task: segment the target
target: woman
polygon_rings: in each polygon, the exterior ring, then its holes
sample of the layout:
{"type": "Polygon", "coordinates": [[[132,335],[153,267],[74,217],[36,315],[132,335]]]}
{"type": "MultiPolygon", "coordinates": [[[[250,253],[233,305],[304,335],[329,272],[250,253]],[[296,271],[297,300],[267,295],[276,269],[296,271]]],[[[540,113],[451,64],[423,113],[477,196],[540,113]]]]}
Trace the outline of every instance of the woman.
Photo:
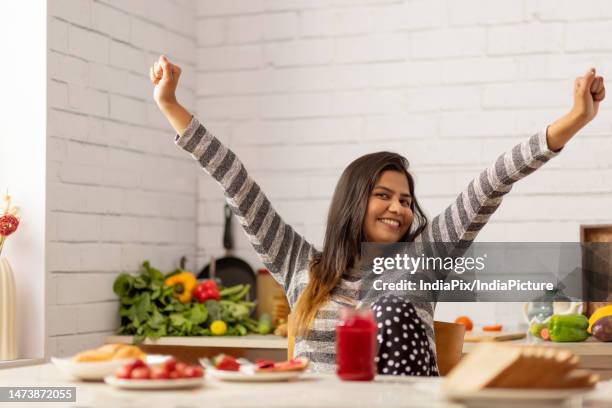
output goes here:
{"type": "MultiPolygon", "coordinates": [[[[406,159],[396,153],[382,152],[365,155],[350,164],[341,176],[332,199],[322,251],[317,250],[283,221],[232,151],[225,147],[177,102],[175,94],[181,71],[163,56],[150,69],[150,79],[155,86],[154,99],[177,133],[176,143],[191,154],[209,174],[216,179],[224,190],[228,202],[263,262],[285,289],[297,327],[295,355],[309,357],[316,371],[330,372],[334,370],[335,356],[335,326],[341,306],[355,306],[360,300],[363,270],[356,264],[361,255],[361,241],[388,243],[408,241],[423,242],[457,242],[467,246],[472,242],[515,182],[537,169],[551,158],[584,126],[596,116],[600,102],[605,98],[604,78],[596,77],[594,68],[575,80],[573,108],[569,113],[502,156],[471,182],[455,201],[429,223],[419,206],[406,159]]],[[[393,297],[383,297],[372,304],[378,324],[379,351],[377,359],[379,373],[402,375],[437,375],[433,334],[433,303],[414,303],[393,297]]]]}

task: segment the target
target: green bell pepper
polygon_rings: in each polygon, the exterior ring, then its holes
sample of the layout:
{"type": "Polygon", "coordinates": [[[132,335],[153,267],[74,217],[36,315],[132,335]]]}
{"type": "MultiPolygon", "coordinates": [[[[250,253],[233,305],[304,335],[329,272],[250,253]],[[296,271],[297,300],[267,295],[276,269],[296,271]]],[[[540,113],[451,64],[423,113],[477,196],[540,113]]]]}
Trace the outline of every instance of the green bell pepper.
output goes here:
{"type": "Polygon", "coordinates": [[[589,324],[587,319],[584,315],[578,314],[569,314],[565,315],[552,315],[548,324],[548,329],[551,341],[558,342],[581,342],[586,340],[589,336],[587,329],[589,324]]]}

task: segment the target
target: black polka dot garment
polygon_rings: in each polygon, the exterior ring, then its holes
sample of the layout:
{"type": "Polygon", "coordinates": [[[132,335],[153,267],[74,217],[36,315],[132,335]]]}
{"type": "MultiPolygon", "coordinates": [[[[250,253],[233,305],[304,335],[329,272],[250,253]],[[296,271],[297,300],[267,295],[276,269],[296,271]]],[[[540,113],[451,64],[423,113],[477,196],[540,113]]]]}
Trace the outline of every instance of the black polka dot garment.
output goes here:
{"type": "Polygon", "coordinates": [[[387,296],[379,298],[372,306],[377,323],[377,339],[379,348],[376,359],[378,374],[387,375],[438,376],[437,365],[426,334],[424,325],[411,303],[393,296],[387,296]]]}

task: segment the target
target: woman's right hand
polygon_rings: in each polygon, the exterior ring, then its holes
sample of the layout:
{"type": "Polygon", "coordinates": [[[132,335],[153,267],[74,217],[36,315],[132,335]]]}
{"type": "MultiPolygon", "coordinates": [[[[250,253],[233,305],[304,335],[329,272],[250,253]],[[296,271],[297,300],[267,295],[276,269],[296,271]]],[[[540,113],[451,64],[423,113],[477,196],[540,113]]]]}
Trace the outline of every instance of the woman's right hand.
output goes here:
{"type": "Polygon", "coordinates": [[[169,106],[177,104],[176,91],[181,73],[180,67],[170,63],[166,57],[163,54],[154,64],[150,69],[150,76],[151,82],[155,85],[154,92],[154,98],[159,107],[162,111],[169,106]]]}
{"type": "Polygon", "coordinates": [[[193,116],[182,106],[178,102],[176,98],[176,91],[181,72],[180,67],[170,63],[166,57],[162,55],[159,59],[150,69],[150,76],[151,82],[155,85],[154,94],[154,98],[159,108],[166,117],[172,126],[178,134],[182,134],[189,124],[193,116]]]}

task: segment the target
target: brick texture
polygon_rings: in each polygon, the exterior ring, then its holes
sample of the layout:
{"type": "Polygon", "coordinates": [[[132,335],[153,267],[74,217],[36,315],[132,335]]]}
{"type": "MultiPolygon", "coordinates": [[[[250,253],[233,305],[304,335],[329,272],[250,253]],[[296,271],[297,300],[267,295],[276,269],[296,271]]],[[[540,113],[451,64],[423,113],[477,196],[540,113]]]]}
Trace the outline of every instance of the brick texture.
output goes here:
{"type": "MultiPolygon", "coordinates": [[[[48,47],[48,197],[50,236],[48,243],[50,354],[66,355],[99,342],[116,327],[116,299],[109,286],[120,271],[135,271],[145,258],[164,270],[173,267],[181,255],[187,254],[194,269],[202,267],[213,256],[222,256],[223,194],[189,157],[172,144],[172,131],[154,105],[146,75],[150,64],[163,52],[184,68],[179,97],[217,136],[238,154],[269,196],[276,209],[314,244],[322,245],[326,213],[337,178],[344,167],[359,155],[378,150],[395,150],[409,157],[416,180],[416,191],[430,216],[443,209],[478,171],[519,140],[545,127],[570,107],[573,78],[595,65],[605,77],[612,71],[611,43],[612,11],[605,0],[578,2],[545,0],[529,2],[472,0],[464,2],[436,0],[157,0],[154,7],[144,0],[53,0],[49,2],[48,47]]],[[[608,140],[612,122],[607,100],[596,119],[552,163],[517,185],[479,237],[483,241],[577,241],[579,224],[610,222],[612,143],[608,140]]],[[[440,304],[436,318],[450,320],[459,314],[469,314],[479,323],[503,322],[510,325],[521,323],[520,305],[499,304],[495,306],[440,304]]],[[[261,265],[236,225],[235,253],[257,268],[261,265]]]]}
{"type": "MultiPolygon", "coordinates": [[[[322,245],[326,213],[336,180],[347,163],[366,152],[391,148],[408,156],[417,180],[417,192],[430,216],[443,209],[478,171],[519,140],[545,127],[570,108],[573,78],[595,65],[605,77],[612,69],[610,32],[612,12],[605,1],[498,1],[472,0],[459,2],[435,0],[385,1],[370,0],[272,1],[224,1],[200,0],[197,4],[198,57],[197,115],[242,158],[280,213],[312,242],[322,245]]],[[[609,185],[611,147],[608,137],[612,124],[608,100],[601,107],[600,115],[555,160],[517,185],[479,237],[480,241],[577,241],[579,224],[611,222],[612,189],[609,185]]],[[[221,254],[222,193],[204,174],[199,179],[198,222],[198,254],[202,263],[212,254],[221,254]]],[[[449,320],[463,313],[473,316],[478,323],[491,323],[495,320],[512,325],[521,323],[520,307],[440,304],[436,318],[449,320]]],[[[254,252],[241,241],[236,252],[252,261],[254,252]]],[[[62,44],[61,29],[54,40],[62,44]]]]}
{"type": "Polygon", "coordinates": [[[49,221],[48,264],[49,294],[47,298],[50,355],[70,355],[77,351],[100,344],[118,325],[118,302],[111,285],[119,272],[136,272],[145,259],[164,270],[175,268],[181,255],[186,255],[195,267],[197,212],[197,174],[190,159],[173,144],[173,131],[153,106],[152,89],[148,81],[148,67],[162,52],[183,66],[188,73],[181,90],[184,103],[192,108],[195,103],[195,71],[196,51],[195,4],[166,0],[156,1],[154,6],[142,1],[50,0],[49,4],[48,45],[48,199],[49,221]]]}

